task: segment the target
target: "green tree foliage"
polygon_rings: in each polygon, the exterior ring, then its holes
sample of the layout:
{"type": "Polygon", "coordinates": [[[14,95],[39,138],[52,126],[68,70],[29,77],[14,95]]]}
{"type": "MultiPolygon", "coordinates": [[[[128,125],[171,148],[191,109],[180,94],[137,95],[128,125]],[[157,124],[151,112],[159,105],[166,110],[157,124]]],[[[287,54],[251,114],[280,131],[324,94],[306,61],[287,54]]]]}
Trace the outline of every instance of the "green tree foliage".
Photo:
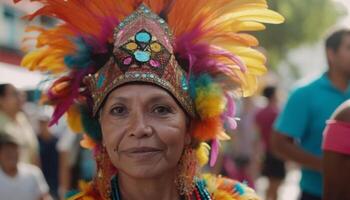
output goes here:
{"type": "MultiPolygon", "coordinates": [[[[286,19],[284,24],[278,25],[268,25],[267,30],[256,34],[260,41],[262,46],[265,47],[268,53],[269,61],[269,66],[274,70],[276,70],[276,66],[281,60],[285,60],[288,51],[301,45],[302,44],[313,43],[319,40],[331,26],[335,24],[339,17],[346,13],[342,5],[336,3],[332,0],[269,0],[268,2],[270,7],[283,15],[286,19]]],[[[290,68],[293,68],[292,64],[290,68]]]]}

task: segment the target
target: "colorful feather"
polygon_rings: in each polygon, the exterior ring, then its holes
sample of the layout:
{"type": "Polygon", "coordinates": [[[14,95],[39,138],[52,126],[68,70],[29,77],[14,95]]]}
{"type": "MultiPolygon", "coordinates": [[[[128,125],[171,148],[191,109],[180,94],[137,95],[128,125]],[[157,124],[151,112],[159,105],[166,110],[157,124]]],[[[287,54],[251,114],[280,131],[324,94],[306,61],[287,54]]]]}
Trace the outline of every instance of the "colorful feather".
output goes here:
{"type": "Polygon", "coordinates": [[[212,168],[215,164],[218,157],[219,151],[219,140],[217,139],[213,139],[211,145],[210,161],[210,165],[212,168]]]}
{"type": "Polygon", "coordinates": [[[203,166],[207,164],[209,160],[208,156],[209,156],[210,147],[207,143],[203,142],[201,142],[197,150],[196,151],[196,156],[201,167],[202,166],[203,166]]]}
{"type": "MultiPolygon", "coordinates": [[[[49,101],[56,106],[51,124],[55,123],[73,105],[83,99],[88,100],[83,80],[86,75],[94,73],[105,64],[96,58],[109,56],[110,47],[113,41],[114,28],[127,16],[131,14],[141,3],[148,5],[150,9],[159,14],[166,19],[175,39],[174,44],[174,53],[179,63],[188,73],[189,91],[194,103],[198,117],[193,135],[202,141],[208,140],[229,138],[224,131],[224,126],[234,130],[236,126],[233,98],[228,93],[232,93],[236,96],[247,96],[253,94],[257,86],[257,77],[265,72],[265,57],[252,47],[258,46],[258,40],[246,32],[262,30],[266,27],[262,23],[280,23],[284,20],[282,16],[273,11],[269,10],[265,0],[199,0],[195,1],[179,0],[116,0],[88,1],[36,0],[43,6],[25,18],[31,20],[39,16],[50,16],[58,19],[62,22],[56,26],[48,29],[34,26],[29,27],[26,31],[34,31],[39,33],[36,38],[36,49],[25,56],[21,64],[31,70],[38,70],[49,73],[59,78],[50,89],[48,93],[49,101]]],[[[82,118],[82,123],[85,130],[96,142],[100,139],[100,131],[96,125],[90,126],[91,119],[84,118],[85,113],[82,118]]]]}
{"type": "Polygon", "coordinates": [[[219,133],[222,133],[223,131],[222,123],[220,117],[216,117],[214,118],[209,118],[201,120],[200,121],[195,123],[193,134],[194,137],[199,139],[202,141],[207,141],[213,139],[217,137],[219,133]]]}

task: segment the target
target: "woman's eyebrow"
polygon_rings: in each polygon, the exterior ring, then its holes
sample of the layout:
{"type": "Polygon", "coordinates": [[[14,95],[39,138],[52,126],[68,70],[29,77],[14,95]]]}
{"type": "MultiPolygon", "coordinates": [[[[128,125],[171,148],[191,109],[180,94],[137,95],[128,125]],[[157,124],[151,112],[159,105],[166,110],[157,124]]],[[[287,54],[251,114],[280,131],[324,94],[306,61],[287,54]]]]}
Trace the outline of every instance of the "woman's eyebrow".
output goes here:
{"type": "Polygon", "coordinates": [[[168,97],[164,97],[163,95],[155,95],[157,96],[153,96],[146,101],[149,102],[154,102],[165,101],[170,103],[171,101],[170,102],[168,97]]]}
{"type": "Polygon", "coordinates": [[[112,102],[117,102],[115,101],[119,102],[123,102],[122,103],[128,102],[128,98],[124,97],[112,96],[109,98],[112,98],[110,99],[114,101],[112,102]]]}

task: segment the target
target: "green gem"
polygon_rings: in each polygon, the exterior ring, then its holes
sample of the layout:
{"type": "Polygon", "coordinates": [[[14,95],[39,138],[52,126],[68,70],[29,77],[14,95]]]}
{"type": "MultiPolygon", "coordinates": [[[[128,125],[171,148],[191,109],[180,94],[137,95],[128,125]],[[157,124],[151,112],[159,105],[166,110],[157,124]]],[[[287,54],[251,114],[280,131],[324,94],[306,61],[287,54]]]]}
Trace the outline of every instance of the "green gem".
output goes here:
{"type": "Polygon", "coordinates": [[[189,89],[188,86],[187,81],[185,76],[182,76],[181,81],[181,85],[183,90],[187,91],[189,89]]]}
{"type": "Polygon", "coordinates": [[[98,80],[97,83],[97,88],[101,88],[105,79],[105,76],[103,75],[101,75],[98,80]]]}

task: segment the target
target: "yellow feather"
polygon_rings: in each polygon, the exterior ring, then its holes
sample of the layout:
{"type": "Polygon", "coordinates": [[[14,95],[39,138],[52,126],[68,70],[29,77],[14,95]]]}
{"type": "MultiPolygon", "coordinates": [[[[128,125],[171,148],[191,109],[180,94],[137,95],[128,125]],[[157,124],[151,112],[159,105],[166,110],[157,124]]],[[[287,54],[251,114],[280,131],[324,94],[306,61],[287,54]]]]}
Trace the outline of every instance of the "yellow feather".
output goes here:
{"type": "Polygon", "coordinates": [[[228,135],[223,131],[222,131],[218,133],[217,138],[220,140],[230,140],[231,139],[229,135],[228,135]]]}
{"type": "Polygon", "coordinates": [[[232,194],[223,190],[216,190],[213,194],[213,199],[218,200],[241,200],[234,197],[233,196],[232,194]]]}
{"type": "Polygon", "coordinates": [[[80,111],[78,107],[76,106],[71,106],[67,112],[67,122],[71,130],[76,133],[83,133],[83,129],[80,115],[80,111]]]}
{"type": "Polygon", "coordinates": [[[216,20],[213,22],[219,23],[223,21],[230,20],[254,21],[258,22],[276,24],[283,23],[284,19],[281,15],[274,11],[266,9],[250,8],[247,7],[246,9],[238,10],[236,12],[232,12],[227,14],[220,17],[216,20]]]}
{"type": "Polygon", "coordinates": [[[238,21],[240,22],[235,22],[230,24],[231,27],[229,27],[232,32],[250,31],[257,31],[264,30],[266,28],[265,25],[262,24],[257,22],[247,21],[248,22],[244,21],[242,22],[238,21]]]}
{"type": "Polygon", "coordinates": [[[196,95],[197,95],[195,101],[196,108],[198,112],[199,115],[203,118],[209,118],[214,117],[219,115],[223,112],[224,108],[224,102],[222,96],[215,96],[207,93],[207,91],[199,90],[196,95]]]}
{"type": "Polygon", "coordinates": [[[209,160],[209,155],[210,147],[207,143],[203,142],[201,142],[197,150],[196,149],[196,154],[198,161],[201,167],[202,166],[203,166],[207,164],[209,160]]]}

